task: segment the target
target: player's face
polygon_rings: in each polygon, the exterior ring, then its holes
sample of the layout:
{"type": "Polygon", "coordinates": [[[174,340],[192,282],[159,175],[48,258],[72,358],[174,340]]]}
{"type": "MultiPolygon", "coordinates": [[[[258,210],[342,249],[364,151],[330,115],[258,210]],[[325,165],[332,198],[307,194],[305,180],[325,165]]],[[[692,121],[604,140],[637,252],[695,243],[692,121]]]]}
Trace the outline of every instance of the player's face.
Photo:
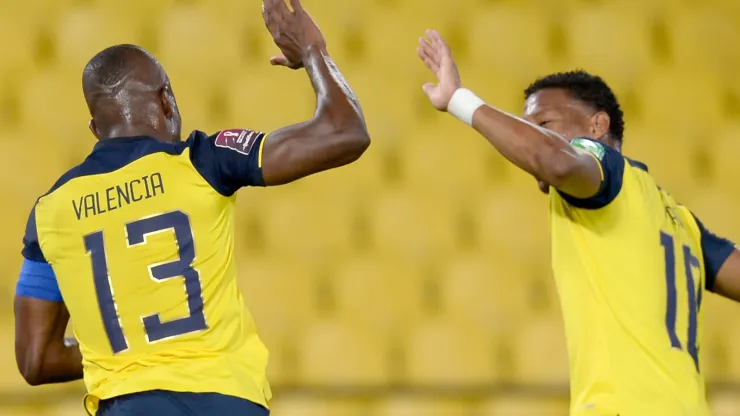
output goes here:
{"type": "Polygon", "coordinates": [[[580,137],[586,137],[601,140],[606,133],[599,125],[598,115],[603,113],[596,112],[578,100],[573,98],[567,90],[558,88],[540,90],[529,97],[525,104],[524,119],[530,122],[555,132],[568,140],[580,137]]]}

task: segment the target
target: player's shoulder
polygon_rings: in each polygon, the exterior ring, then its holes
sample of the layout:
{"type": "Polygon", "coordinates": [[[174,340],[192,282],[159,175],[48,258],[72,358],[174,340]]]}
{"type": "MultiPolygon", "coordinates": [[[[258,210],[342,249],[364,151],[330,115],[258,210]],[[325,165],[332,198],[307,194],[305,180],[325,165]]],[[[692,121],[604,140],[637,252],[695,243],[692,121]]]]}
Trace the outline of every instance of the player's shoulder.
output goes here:
{"type": "Polygon", "coordinates": [[[222,130],[210,135],[198,130],[192,132],[187,141],[190,152],[191,163],[204,179],[218,192],[224,196],[230,197],[240,188],[246,186],[264,186],[261,165],[262,145],[267,135],[260,131],[243,128],[222,130]]]}
{"type": "Polygon", "coordinates": [[[600,188],[596,194],[589,198],[577,198],[566,194],[562,192],[557,192],[570,207],[586,210],[599,210],[608,206],[619,196],[622,191],[623,185],[623,178],[627,159],[616,149],[592,138],[584,137],[574,138],[569,142],[572,147],[580,149],[591,155],[598,161],[602,175],[600,188]]]}
{"type": "Polygon", "coordinates": [[[248,129],[228,129],[219,131],[211,135],[197,129],[191,133],[186,142],[188,146],[196,152],[205,151],[211,152],[216,149],[223,149],[232,151],[245,156],[249,155],[254,151],[259,140],[263,138],[266,134],[259,131],[248,129]]]}

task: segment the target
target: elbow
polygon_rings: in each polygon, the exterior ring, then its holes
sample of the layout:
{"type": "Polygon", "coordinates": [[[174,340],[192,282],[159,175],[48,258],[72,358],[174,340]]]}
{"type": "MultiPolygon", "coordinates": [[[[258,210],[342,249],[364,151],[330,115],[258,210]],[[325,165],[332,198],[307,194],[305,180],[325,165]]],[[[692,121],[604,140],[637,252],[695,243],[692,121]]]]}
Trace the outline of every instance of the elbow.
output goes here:
{"type": "Polygon", "coordinates": [[[354,162],[361,157],[369,147],[371,142],[370,136],[364,124],[350,129],[344,133],[347,144],[347,158],[354,162]]]}
{"type": "Polygon", "coordinates": [[[44,380],[42,376],[42,369],[41,360],[35,359],[28,359],[22,362],[20,360],[17,365],[22,376],[28,385],[33,386],[37,386],[45,384],[44,380]]]}
{"type": "Polygon", "coordinates": [[[37,348],[16,348],[16,361],[19,372],[27,383],[32,386],[36,386],[45,384],[43,373],[43,353],[37,348]]]}
{"type": "Polygon", "coordinates": [[[371,143],[371,139],[364,120],[359,115],[339,122],[333,121],[325,121],[325,127],[328,137],[332,137],[338,159],[341,159],[342,163],[350,163],[359,159],[369,147],[371,143]]]}
{"type": "Polygon", "coordinates": [[[539,166],[537,176],[555,188],[560,189],[572,175],[577,167],[577,162],[574,158],[568,157],[561,157],[561,155],[551,155],[540,158],[540,162],[536,164],[539,166]]]}

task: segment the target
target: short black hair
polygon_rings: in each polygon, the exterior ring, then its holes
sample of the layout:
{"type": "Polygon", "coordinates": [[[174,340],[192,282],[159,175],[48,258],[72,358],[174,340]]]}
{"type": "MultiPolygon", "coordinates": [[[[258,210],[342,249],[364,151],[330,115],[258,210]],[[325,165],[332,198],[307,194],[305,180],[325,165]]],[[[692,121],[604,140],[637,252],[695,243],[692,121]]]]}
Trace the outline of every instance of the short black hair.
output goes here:
{"type": "Polygon", "coordinates": [[[597,110],[605,112],[610,117],[610,125],[609,132],[612,138],[621,142],[624,134],[624,114],[614,93],[602,78],[579,69],[573,71],[554,73],[538,79],[525,90],[525,99],[543,89],[560,88],[569,91],[574,97],[597,110]]]}
{"type": "MultiPolygon", "coordinates": [[[[124,80],[143,68],[154,69],[159,65],[156,59],[146,50],[136,45],[128,44],[122,44],[107,48],[94,56],[88,63],[83,72],[83,88],[86,95],[90,92],[95,91],[114,94],[124,87],[124,80]]],[[[156,74],[137,74],[139,77],[149,75],[149,78],[155,78],[156,74]]]]}

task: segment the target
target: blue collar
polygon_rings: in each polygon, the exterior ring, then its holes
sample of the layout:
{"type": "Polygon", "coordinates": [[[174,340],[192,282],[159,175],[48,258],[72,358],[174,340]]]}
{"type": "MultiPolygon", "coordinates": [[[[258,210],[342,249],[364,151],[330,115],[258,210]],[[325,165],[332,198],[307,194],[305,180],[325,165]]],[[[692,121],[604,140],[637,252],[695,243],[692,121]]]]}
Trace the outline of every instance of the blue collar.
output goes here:
{"type": "Polygon", "coordinates": [[[625,157],[625,158],[631,166],[642,170],[646,172],[648,172],[648,166],[645,164],[641,162],[633,160],[629,158],[625,157]]]}

